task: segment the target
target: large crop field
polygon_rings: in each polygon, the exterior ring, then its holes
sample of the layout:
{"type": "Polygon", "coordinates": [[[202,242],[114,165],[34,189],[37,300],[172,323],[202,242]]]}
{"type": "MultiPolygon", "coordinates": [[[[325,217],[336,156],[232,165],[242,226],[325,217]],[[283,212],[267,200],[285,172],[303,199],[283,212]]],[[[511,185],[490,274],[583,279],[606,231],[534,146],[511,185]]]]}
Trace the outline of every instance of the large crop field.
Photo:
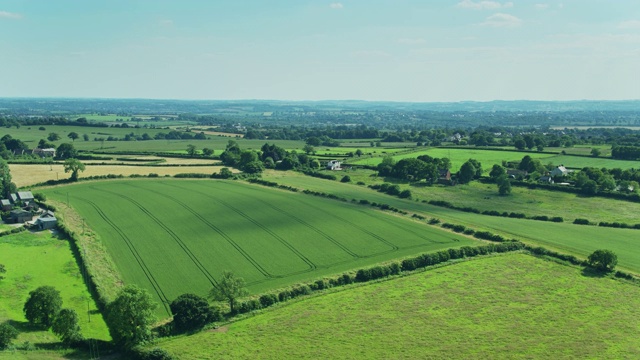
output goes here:
{"type": "Polygon", "coordinates": [[[411,254],[471,244],[474,240],[361,206],[231,181],[170,180],[140,180],[93,182],[49,189],[45,191],[48,197],[64,202],[69,201],[103,242],[126,283],[138,284],[150,290],[158,300],[167,303],[183,293],[190,292],[205,295],[216,282],[223,270],[229,270],[246,279],[250,291],[255,293],[411,254]]]}
{"type": "Polygon", "coordinates": [[[284,305],[215,330],[159,342],[161,347],[185,359],[268,359],[285,357],[299,359],[425,359],[538,358],[571,359],[604,358],[640,358],[640,340],[637,335],[640,331],[640,287],[607,278],[589,277],[582,275],[580,270],[522,254],[508,255],[476,259],[387,281],[344,290],[284,305]]]}

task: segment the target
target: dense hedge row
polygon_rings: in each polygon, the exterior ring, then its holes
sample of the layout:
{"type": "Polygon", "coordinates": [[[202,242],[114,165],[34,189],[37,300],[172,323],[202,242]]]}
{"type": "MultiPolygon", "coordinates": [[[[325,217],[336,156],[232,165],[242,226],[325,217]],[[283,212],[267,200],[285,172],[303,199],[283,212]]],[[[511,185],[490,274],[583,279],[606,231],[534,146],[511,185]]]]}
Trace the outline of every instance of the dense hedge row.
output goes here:
{"type": "Polygon", "coordinates": [[[237,305],[236,314],[241,314],[268,307],[280,302],[285,302],[292,299],[326,289],[356,283],[361,283],[383,278],[426,267],[437,265],[450,260],[472,257],[494,253],[500,253],[521,250],[525,248],[524,244],[517,241],[509,241],[499,244],[491,244],[473,247],[467,246],[457,249],[444,250],[433,253],[426,253],[399,261],[395,261],[357,270],[353,272],[344,273],[334,277],[319,279],[310,283],[299,284],[273,293],[263,294],[255,298],[247,299],[237,305]]]}
{"type": "Polygon", "coordinates": [[[588,219],[578,218],[576,219],[575,219],[573,223],[575,224],[582,225],[595,225],[603,227],[621,228],[626,229],[640,229],[640,223],[632,225],[630,224],[619,222],[601,222],[597,223],[589,221],[588,219]]]}
{"type": "Polygon", "coordinates": [[[396,196],[400,198],[411,198],[412,195],[410,190],[406,189],[401,191],[399,185],[395,184],[384,183],[382,184],[376,184],[367,186],[370,188],[389,195],[396,196]]]}
{"type": "Polygon", "coordinates": [[[320,172],[308,170],[303,170],[302,173],[308,176],[310,176],[328,180],[337,180],[337,178],[335,175],[322,173],[320,172]]]}
{"type": "Polygon", "coordinates": [[[281,185],[275,182],[273,182],[261,179],[255,178],[254,178],[247,180],[251,183],[259,184],[264,186],[277,188],[294,192],[298,192],[298,189],[294,187],[285,185],[281,185]]]}
{"type": "Polygon", "coordinates": [[[0,233],[0,237],[1,237],[22,232],[27,230],[26,227],[22,226],[14,228],[13,229],[1,232],[0,233]]]}
{"type": "Polygon", "coordinates": [[[452,204],[446,201],[440,200],[422,200],[423,203],[427,203],[431,205],[448,208],[461,211],[491,216],[505,217],[514,218],[536,220],[541,221],[562,222],[565,220],[561,217],[550,217],[545,215],[539,216],[532,216],[528,217],[525,213],[507,212],[501,212],[494,210],[486,210],[482,211],[478,209],[470,207],[459,207],[452,204]]]}

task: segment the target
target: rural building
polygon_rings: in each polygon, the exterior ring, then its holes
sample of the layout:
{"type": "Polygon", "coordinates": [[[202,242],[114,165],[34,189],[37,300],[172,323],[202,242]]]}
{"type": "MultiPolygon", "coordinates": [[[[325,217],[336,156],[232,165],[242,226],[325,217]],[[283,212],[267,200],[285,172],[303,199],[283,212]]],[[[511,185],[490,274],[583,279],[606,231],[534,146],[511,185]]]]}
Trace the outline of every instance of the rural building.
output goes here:
{"type": "Polygon", "coordinates": [[[17,195],[18,199],[24,203],[25,204],[34,201],[34,197],[32,193],[30,191],[27,191],[23,192],[18,192],[17,195]]]}
{"type": "Polygon", "coordinates": [[[550,174],[552,177],[556,177],[565,176],[568,172],[568,171],[562,164],[551,171],[550,174]]]}
{"type": "Polygon", "coordinates": [[[34,155],[38,155],[41,157],[55,157],[55,152],[56,152],[55,148],[47,148],[43,149],[37,148],[32,150],[34,151],[32,152],[34,155]]]}
{"type": "Polygon", "coordinates": [[[31,212],[20,209],[16,209],[18,210],[12,210],[10,213],[10,221],[14,223],[21,223],[32,220],[33,216],[32,216],[31,212]]]}
{"type": "Polygon", "coordinates": [[[9,199],[13,205],[14,204],[17,203],[19,199],[18,198],[17,194],[14,193],[9,195],[9,199]]]}
{"type": "Polygon", "coordinates": [[[546,175],[545,176],[541,176],[539,179],[540,182],[545,183],[554,183],[552,176],[546,175]]]}
{"type": "Polygon", "coordinates": [[[10,200],[6,199],[4,199],[0,200],[2,211],[9,211],[13,208],[12,207],[10,200]]]}
{"type": "Polygon", "coordinates": [[[54,212],[50,210],[47,210],[43,212],[41,216],[40,214],[40,218],[48,218],[53,217],[55,218],[54,212]]]}
{"type": "Polygon", "coordinates": [[[528,174],[528,172],[524,170],[514,169],[507,169],[507,175],[509,178],[516,179],[525,179],[528,174]]]}
{"type": "Polygon", "coordinates": [[[439,169],[439,181],[450,181],[451,179],[451,174],[450,170],[446,169],[439,169]]]}
{"type": "Polygon", "coordinates": [[[47,217],[45,218],[41,217],[36,220],[35,225],[38,230],[43,230],[52,229],[56,227],[57,223],[57,219],[54,217],[47,217]]]}
{"type": "Polygon", "coordinates": [[[341,164],[339,161],[335,160],[332,160],[328,162],[326,166],[326,169],[331,170],[341,170],[341,164]]]}

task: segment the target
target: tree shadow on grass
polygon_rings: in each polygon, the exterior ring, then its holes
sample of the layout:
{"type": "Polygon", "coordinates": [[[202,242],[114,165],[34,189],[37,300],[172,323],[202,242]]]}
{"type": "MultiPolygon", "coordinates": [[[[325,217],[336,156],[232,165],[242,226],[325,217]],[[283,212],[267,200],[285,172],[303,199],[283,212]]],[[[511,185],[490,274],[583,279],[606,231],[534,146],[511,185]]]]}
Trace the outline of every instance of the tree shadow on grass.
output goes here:
{"type": "Polygon", "coordinates": [[[607,276],[609,273],[587,266],[582,270],[581,274],[586,277],[598,278],[602,278],[607,276]]]}
{"type": "Polygon", "coordinates": [[[45,331],[47,330],[42,326],[38,325],[34,325],[26,321],[6,320],[8,321],[4,322],[12,326],[17,330],[22,333],[27,333],[45,331]]]}

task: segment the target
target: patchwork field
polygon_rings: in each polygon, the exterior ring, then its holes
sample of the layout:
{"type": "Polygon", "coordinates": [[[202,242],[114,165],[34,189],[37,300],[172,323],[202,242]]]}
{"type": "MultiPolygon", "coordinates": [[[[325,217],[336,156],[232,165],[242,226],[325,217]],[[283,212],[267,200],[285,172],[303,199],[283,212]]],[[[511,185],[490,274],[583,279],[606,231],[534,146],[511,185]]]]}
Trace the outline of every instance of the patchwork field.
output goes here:
{"type": "Polygon", "coordinates": [[[158,345],[181,358],[216,359],[222,358],[245,359],[270,359],[283,357],[301,359],[329,358],[334,359],[405,359],[556,358],[575,359],[598,358],[640,358],[640,341],[637,335],[640,331],[640,287],[607,278],[584,277],[578,268],[569,267],[523,254],[510,254],[501,256],[477,259],[404,277],[336,292],[284,305],[212,331],[162,341],[158,345]]]}
{"type": "Polygon", "coordinates": [[[72,308],[78,313],[83,335],[89,338],[110,340],[108,330],[85,285],[80,271],[72,254],[69,244],[66,240],[60,240],[52,236],[49,231],[37,233],[24,232],[0,238],[0,263],[5,265],[7,272],[3,274],[6,278],[0,282],[0,322],[9,321],[21,332],[19,338],[13,343],[18,345],[27,341],[37,346],[60,342],[58,338],[51,332],[31,328],[25,318],[22,309],[30,291],[44,285],[51,285],[60,291],[63,299],[63,307],[72,308]],[[88,306],[91,312],[89,319],[88,306]]]}
{"type": "MultiPolygon", "coordinates": [[[[366,199],[372,202],[384,203],[412,213],[417,213],[427,217],[435,217],[443,221],[472,227],[477,230],[486,230],[509,237],[514,237],[527,243],[546,247],[585,258],[595,250],[603,248],[610,249],[618,255],[619,261],[618,266],[628,271],[640,274],[640,234],[639,230],[609,228],[590,226],[574,225],[570,223],[556,223],[479,215],[430,205],[418,201],[403,199],[379,193],[366,187],[315,178],[297,174],[270,171],[265,173],[263,177],[267,180],[303,189],[326,192],[350,199],[366,199]]],[[[583,217],[589,218],[589,214],[585,213],[583,217]]],[[[432,198],[426,195],[427,200],[432,198]]]]}
{"type": "MultiPolygon", "coordinates": [[[[415,158],[422,155],[427,155],[438,158],[446,157],[450,159],[452,164],[451,171],[456,173],[464,162],[472,158],[479,161],[482,165],[485,172],[489,172],[493,164],[501,164],[503,160],[508,161],[520,160],[526,155],[541,160],[543,164],[548,163],[547,159],[555,155],[551,154],[510,151],[484,150],[471,148],[467,149],[428,148],[428,149],[405,153],[393,156],[394,160],[398,161],[405,158],[415,158]]],[[[364,165],[378,165],[382,160],[382,156],[356,160],[349,163],[364,165]]]]}
{"type": "Polygon", "coordinates": [[[231,181],[158,179],[93,182],[53,188],[44,191],[49,198],[64,202],[69,201],[103,242],[126,283],[138,284],[150,290],[158,300],[166,304],[182,293],[189,292],[205,295],[216,282],[223,270],[231,270],[246,280],[250,291],[255,293],[415,253],[471,244],[474,240],[409,220],[356,205],[231,181]]]}

